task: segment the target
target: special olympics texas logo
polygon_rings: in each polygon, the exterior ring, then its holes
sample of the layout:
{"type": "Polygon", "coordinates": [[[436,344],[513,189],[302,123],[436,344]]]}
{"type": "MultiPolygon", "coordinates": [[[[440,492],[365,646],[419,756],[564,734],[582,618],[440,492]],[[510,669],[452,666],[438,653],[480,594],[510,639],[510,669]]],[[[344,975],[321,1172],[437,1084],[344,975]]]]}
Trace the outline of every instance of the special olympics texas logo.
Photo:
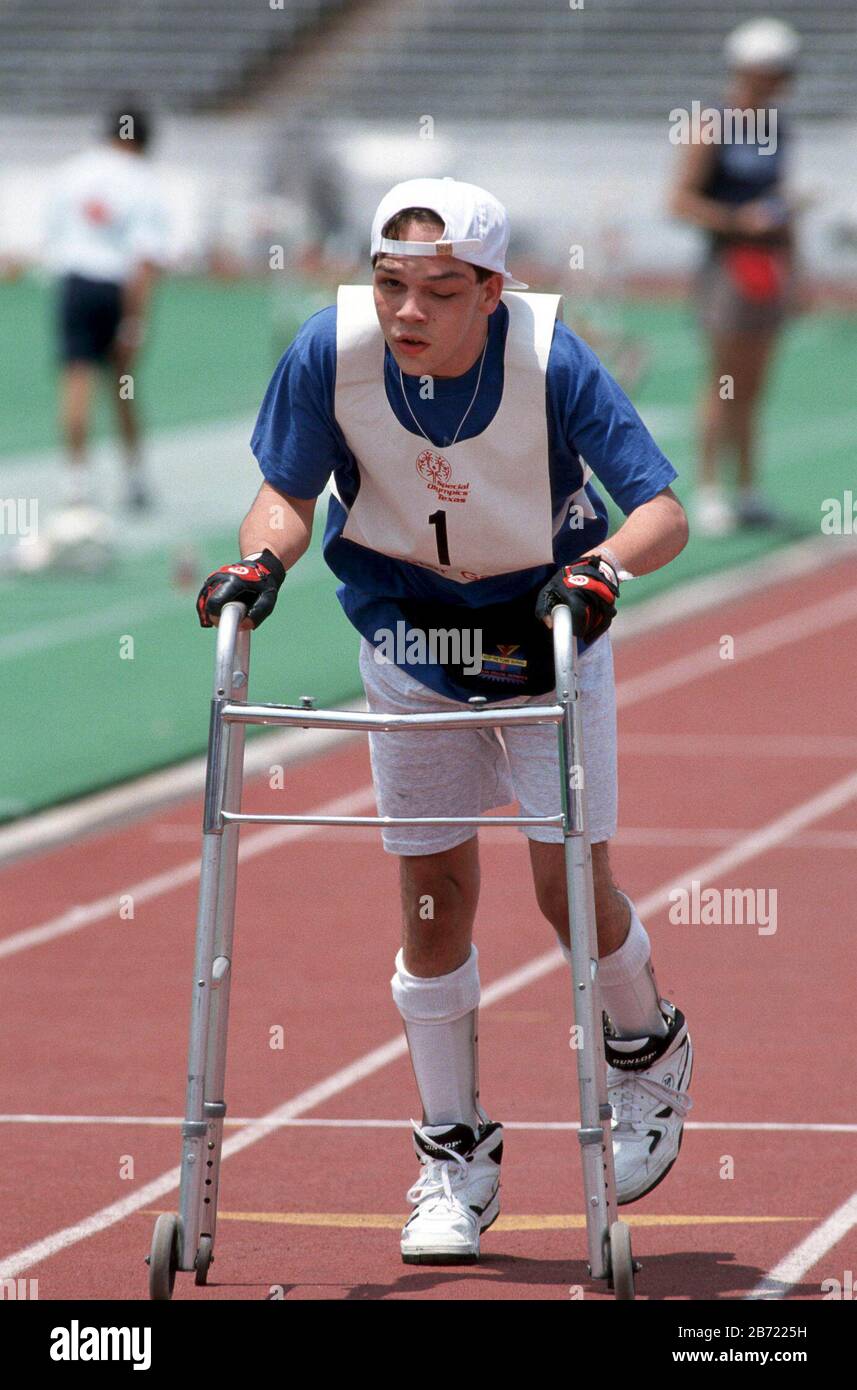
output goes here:
{"type": "Polygon", "coordinates": [[[447,483],[451,477],[451,466],[445,458],[427,449],[419,455],[416,461],[416,467],[421,477],[428,483],[447,483]]]}

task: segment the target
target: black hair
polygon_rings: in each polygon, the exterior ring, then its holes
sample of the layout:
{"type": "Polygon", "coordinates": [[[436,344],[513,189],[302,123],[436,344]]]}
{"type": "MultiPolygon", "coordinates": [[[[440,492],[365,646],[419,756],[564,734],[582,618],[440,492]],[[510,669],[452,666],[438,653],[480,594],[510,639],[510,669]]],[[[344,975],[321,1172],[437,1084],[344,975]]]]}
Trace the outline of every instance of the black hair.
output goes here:
{"type": "MultiPolygon", "coordinates": [[[[407,227],[413,222],[420,226],[437,226],[443,231],[443,219],[433,210],[420,207],[402,209],[387,221],[382,228],[382,236],[391,239],[400,239],[407,227]]],[[[489,279],[494,272],[487,268],[472,263],[477,282],[481,283],[489,279]]],[[[378,258],[377,254],[372,260],[373,269],[378,258]]]]}

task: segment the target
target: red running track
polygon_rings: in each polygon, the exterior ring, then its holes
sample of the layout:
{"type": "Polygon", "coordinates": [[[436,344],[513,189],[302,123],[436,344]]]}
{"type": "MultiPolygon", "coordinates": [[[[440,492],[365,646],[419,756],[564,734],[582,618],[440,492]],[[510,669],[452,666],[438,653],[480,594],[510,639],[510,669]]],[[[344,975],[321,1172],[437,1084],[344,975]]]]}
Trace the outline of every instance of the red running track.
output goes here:
{"type": "MultiPolygon", "coordinates": [[[[857,561],[827,567],[824,593],[800,578],[622,643],[616,650],[620,698],[620,832],[612,855],[618,880],[645,911],[660,987],[687,1014],[695,1045],[694,1104],[679,1161],[663,1185],[622,1213],[633,1223],[639,1298],[736,1299],[761,1286],[786,1298],[821,1299],[823,1279],[842,1279],[855,1260],[857,1130],[848,1084],[857,1042],[851,876],[857,835],[857,740],[853,717],[857,664],[857,561]],[[710,886],[776,892],[776,927],[671,923],[668,892],[695,877],[710,886]],[[724,635],[734,638],[734,657],[722,656],[724,635]]],[[[243,832],[227,1091],[230,1117],[259,1117],[276,1111],[291,1123],[254,1133],[232,1124],[223,1167],[216,1258],[206,1290],[179,1275],[176,1299],[570,1298],[608,1296],[586,1276],[574,1066],[567,973],[551,958],[552,935],[536,909],[521,835],[504,829],[482,835],[483,891],[476,928],[487,1001],[481,1020],[482,1096],[492,1116],[507,1123],[502,1219],[485,1238],[479,1267],[409,1269],[399,1259],[397,1234],[416,1169],[406,1124],[418,1105],[389,988],[397,937],[397,869],[373,831],[249,830],[243,832]],[[278,1026],[285,1046],[269,1045],[278,1026]]],[[[198,799],[10,866],[0,876],[3,903],[2,1124],[4,1147],[0,1276],[38,1278],[40,1298],[145,1298],[145,1255],[156,1211],[174,1210],[196,900],[200,804],[198,799]],[[119,915],[122,894],[134,897],[133,920],[119,915]],[[35,943],[25,932],[47,925],[35,943]]],[[[351,811],[371,811],[368,757],[360,741],[289,769],[286,792],[272,793],[263,778],[248,784],[247,806],[318,807],[345,797],[351,811]]]]}

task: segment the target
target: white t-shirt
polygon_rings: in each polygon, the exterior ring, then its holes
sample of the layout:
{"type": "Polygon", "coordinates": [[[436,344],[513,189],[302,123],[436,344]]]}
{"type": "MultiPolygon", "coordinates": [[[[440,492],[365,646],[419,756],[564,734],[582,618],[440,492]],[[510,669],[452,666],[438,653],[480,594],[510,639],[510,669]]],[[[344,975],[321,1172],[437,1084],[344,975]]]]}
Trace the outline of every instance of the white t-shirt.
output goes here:
{"type": "Polygon", "coordinates": [[[142,260],[164,263],[167,255],[167,216],[157,184],[143,157],[104,145],[75,156],[59,168],[48,206],[45,229],[45,253],[48,264],[58,274],[76,274],[95,280],[122,284],[128,280],[142,260]]]}

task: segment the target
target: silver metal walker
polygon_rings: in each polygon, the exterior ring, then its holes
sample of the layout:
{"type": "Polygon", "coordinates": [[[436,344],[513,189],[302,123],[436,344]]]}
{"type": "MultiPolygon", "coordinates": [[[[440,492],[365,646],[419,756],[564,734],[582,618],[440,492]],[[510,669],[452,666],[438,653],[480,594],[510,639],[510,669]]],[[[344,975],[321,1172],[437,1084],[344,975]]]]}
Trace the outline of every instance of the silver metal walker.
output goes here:
{"type": "Polygon", "coordinates": [[[572,957],[573,1012],[581,1045],[576,1049],[580,1106],[579,1138],[583,1168],[589,1269],[593,1278],[607,1280],[617,1299],[634,1299],[634,1270],[629,1227],[618,1219],[599,988],[591,859],[582,776],[572,775],[583,766],[577,654],[570,609],[560,604],[552,612],[557,703],[490,709],[477,697],[471,710],[410,715],[318,710],[305,697],[300,706],[248,703],[250,631],[238,631],[246,610],[239,602],[225,605],[217,631],[215,672],[209,735],[185,1118],[183,1122],[179,1213],[161,1213],[156,1222],[148,1261],[150,1299],[169,1300],[177,1271],[194,1272],[196,1285],[205,1285],[214,1250],[225,1103],[224,1086],[239,831],[242,823],[347,826],[449,824],[487,827],[553,824],[563,828],[572,957]],[[245,724],[382,732],[427,729],[484,728],[543,723],[557,724],[562,785],[562,813],[556,816],[415,818],[241,814],[242,775],[245,724]]]}

